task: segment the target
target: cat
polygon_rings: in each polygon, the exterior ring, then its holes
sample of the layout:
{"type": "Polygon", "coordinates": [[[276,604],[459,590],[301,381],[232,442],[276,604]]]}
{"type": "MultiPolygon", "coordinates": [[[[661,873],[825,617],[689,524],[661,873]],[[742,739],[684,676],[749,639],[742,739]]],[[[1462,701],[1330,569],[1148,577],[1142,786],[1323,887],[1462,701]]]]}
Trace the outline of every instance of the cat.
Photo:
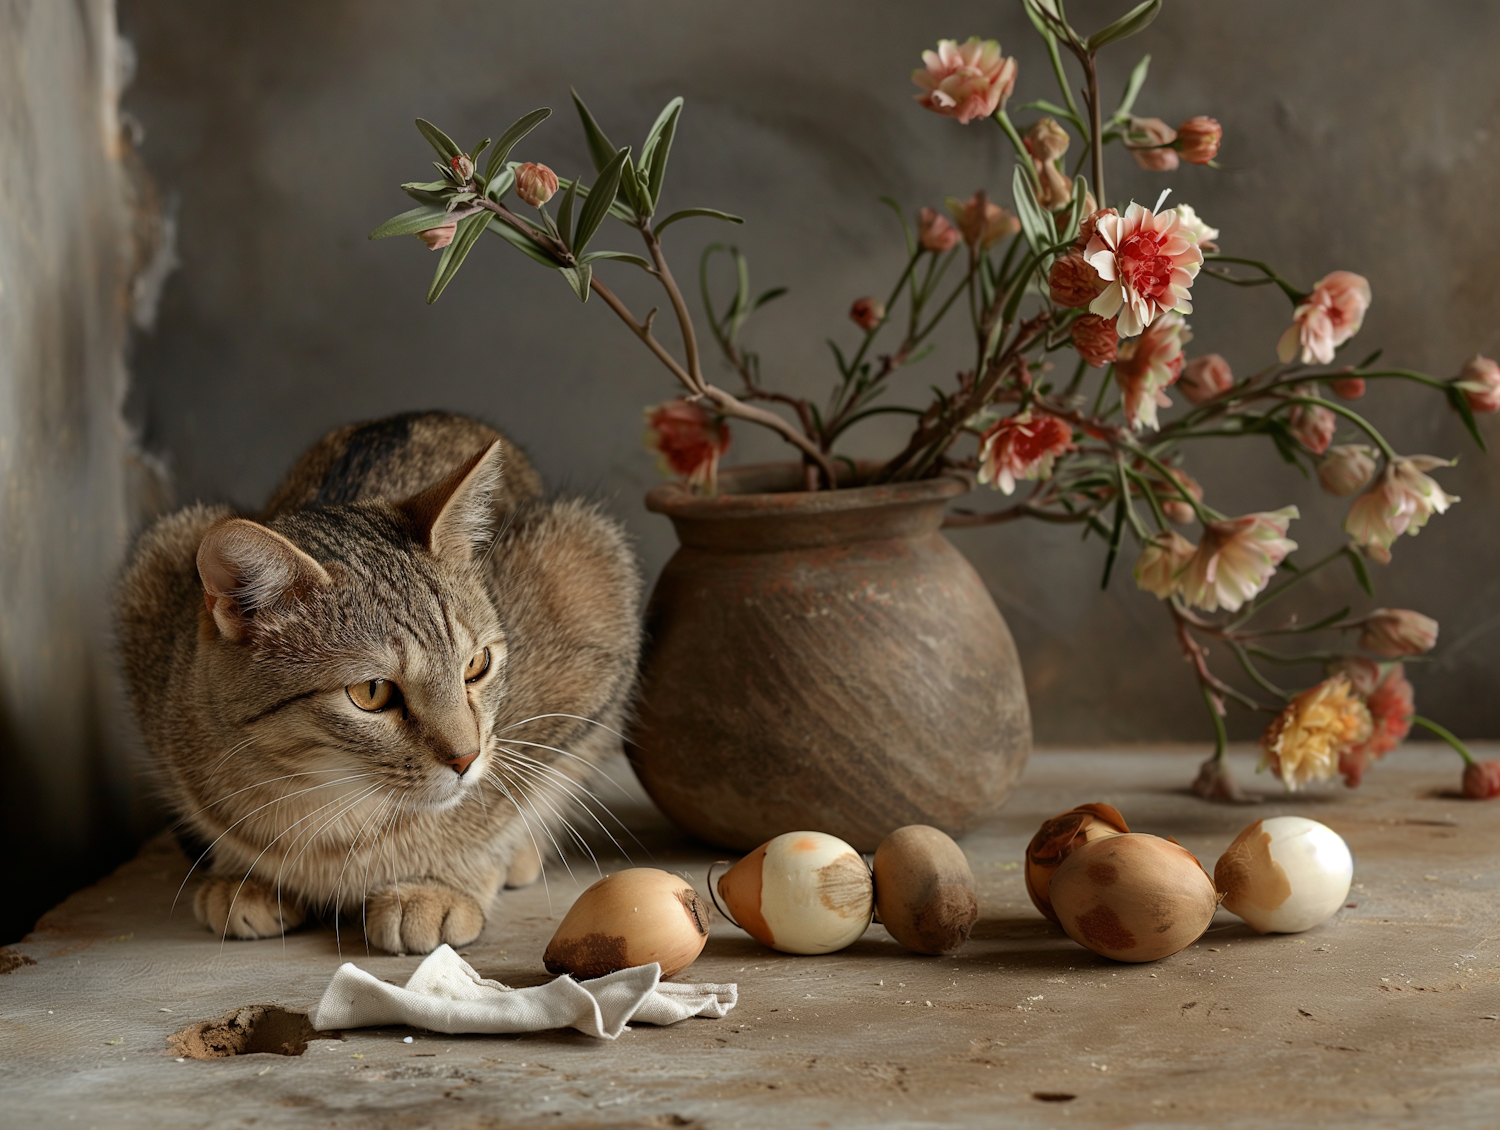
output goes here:
{"type": "Polygon", "coordinates": [[[474,419],[422,412],[334,430],[305,453],[254,519],[223,506],[193,505],[159,520],[138,539],[117,592],[120,649],[133,705],[163,789],[182,827],[205,846],[194,903],[197,919],[222,938],[278,936],[317,912],[361,920],[368,944],[393,953],[419,953],[476,939],[501,887],[534,882],[597,763],[616,749],[638,661],[640,577],[622,527],[583,501],[544,501],[540,480],[523,454],[498,432],[474,419]]]}

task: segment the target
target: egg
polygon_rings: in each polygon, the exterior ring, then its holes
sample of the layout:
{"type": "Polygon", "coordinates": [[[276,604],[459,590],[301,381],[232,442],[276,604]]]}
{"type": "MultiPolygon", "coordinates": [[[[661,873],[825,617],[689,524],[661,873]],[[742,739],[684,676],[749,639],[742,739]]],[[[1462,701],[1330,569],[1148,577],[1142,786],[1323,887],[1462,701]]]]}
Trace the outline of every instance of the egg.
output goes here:
{"type": "Polygon", "coordinates": [[[1073,849],[1050,878],[1050,899],[1064,930],[1078,943],[1105,957],[1128,962],[1152,961],[1174,954],[1200,937],[1209,925],[1219,900],[1213,883],[1196,858],[1175,842],[1146,834],[1126,833],[1090,841],[1073,849]]]}
{"type": "Polygon", "coordinates": [[[1301,816],[1279,816],[1256,821],[1241,832],[1217,862],[1214,878],[1225,908],[1243,919],[1258,933],[1298,933],[1328,920],[1344,903],[1350,890],[1353,868],[1352,856],[1343,838],[1326,825],[1301,816]]]}
{"type": "Polygon", "coordinates": [[[927,825],[911,825],[896,830],[881,841],[874,856],[873,870],[876,905],[881,923],[900,944],[918,953],[938,955],[954,952],[966,942],[979,914],[972,872],[963,850],[946,834],[927,825]]]}
{"type": "Polygon", "coordinates": [[[709,904],[681,877],[655,868],[632,868],[606,876],[584,891],[569,910],[546,949],[543,960],[547,970],[555,974],[568,973],[580,978],[598,977],[625,968],[657,962],[663,977],[670,977],[688,966],[700,955],[709,934],[709,904]]]}
{"type": "Polygon", "coordinates": [[[873,881],[867,865],[847,842],[826,833],[805,831],[782,834],[757,848],[721,876],[716,887],[726,909],[740,927],[763,944],[790,954],[820,954],[842,949],[860,937],[870,925],[874,907],[873,881]]]}
{"type": "Polygon", "coordinates": [[[1027,891],[1037,909],[1056,924],[1059,920],[1049,896],[1049,885],[1052,876],[1072,851],[1086,842],[1130,832],[1123,816],[1112,806],[1101,803],[1092,803],[1079,806],[1044,822],[1028,846],[1025,864],[1025,881],[1027,891]]]}

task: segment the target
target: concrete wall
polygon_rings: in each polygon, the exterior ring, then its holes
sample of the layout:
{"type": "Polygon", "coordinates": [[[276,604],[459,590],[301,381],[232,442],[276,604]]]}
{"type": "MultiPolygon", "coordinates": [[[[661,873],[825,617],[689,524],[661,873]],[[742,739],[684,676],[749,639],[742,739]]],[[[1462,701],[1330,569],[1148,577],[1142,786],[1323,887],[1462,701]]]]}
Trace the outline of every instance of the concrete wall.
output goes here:
{"type": "MultiPolygon", "coordinates": [[[[939,36],[993,35],[1021,59],[1020,102],[1058,94],[1019,6],[958,0],[938,5],[888,0],[496,3],[492,0],[230,3],[126,0],[122,18],[141,55],[140,80],[126,103],[148,131],[143,153],[166,189],[179,195],[182,271],[168,286],[158,330],[137,351],[129,413],[174,472],[179,494],[258,504],[294,456],[323,430],[352,419],[431,405],[467,410],[497,421],[527,447],[552,485],[602,495],[629,524],[652,571],[673,548],[669,526],[639,503],[656,474],[639,441],[641,407],[672,394],[674,386],[597,301],[580,308],[558,279],[490,240],[434,308],[422,304],[435,259],[413,239],[369,244],[364,233],[407,205],[395,185],[422,175],[430,154],[410,124],[422,114],[469,142],[542,103],[560,112],[520,153],[566,172],[589,168],[567,89],[577,83],[615,138],[637,142],[668,96],[688,97],[671,172],[670,206],[713,205],[747,217],[743,230],[684,223],[669,239],[679,272],[691,279],[702,244],[731,237],[749,252],[757,283],[793,286],[750,333],[772,380],[816,392],[832,380],[825,336],[852,337],[843,315],[852,297],[886,288],[901,255],[882,192],[912,208],[984,186],[1005,197],[1013,162],[992,126],[961,127],[918,110],[906,75],[939,36]]],[[[1500,350],[1500,213],[1486,203],[1500,167],[1495,121],[1500,82],[1493,64],[1500,9],[1453,0],[1420,4],[1170,2],[1164,19],[1104,65],[1106,88],[1118,89],[1140,51],[1156,59],[1140,112],[1172,120],[1207,112],[1225,123],[1224,169],[1155,176],[1115,163],[1111,194],[1151,200],[1167,185],[1223,230],[1226,249],[1271,260],[1304,285],[1337,267],[1367,274],[1376,298],[1358,345],[1445,376],[1476,350],[1500,350]]],[[[1207,722],[1155,601],[1118,576],[1111,592],[1098,592],[1101,547],[1076,545],[1076,532],[1018,525],[962,535],[1022,644],[1041,740],[1203,738],[1207,722]]],[[[1363,403],[1402,450],[1464,457],[1443,482],[1464,501],[1377,571],[1381,603],[1419,608],[1443,620],[1442,649],[1415,674],[1422,709],[1469,735],[1500,736],[1500,699],[1489,690],[1500,654],[1499,461],[1478,456],[1439,400],[1391,388],[1363,403]]],[[[1314,553],[1336,544],[1342,508],[1254,443],[1195,452],[1192,466],[1229,513],[1298,502],[1306,516],[1293,533],[1314,553]]],[[[1220,351],[1246,371],[1269,361],[1289,308],[1274,291],[1237,292],[1205,280],[1196,288],[1195,349],[1220,351]]],[[[949,340],[922,372],[901,378],[914,396],[964,362],[958,342],[949,340]]],[[[740,427],[736,458],[780,457],[781,446],[740,427]]],[[[1125,4],[1075,0],[1076,23],[1100,25],[1125,4]]],[[[1369,606],[1341,573],[1318,596],[1369,606]]],[[[641,305],[646,292],[625,266],[604,271],[641,305]]],[[[872,426],[853,447],[866,454],[894,436],[872,426]]]]}

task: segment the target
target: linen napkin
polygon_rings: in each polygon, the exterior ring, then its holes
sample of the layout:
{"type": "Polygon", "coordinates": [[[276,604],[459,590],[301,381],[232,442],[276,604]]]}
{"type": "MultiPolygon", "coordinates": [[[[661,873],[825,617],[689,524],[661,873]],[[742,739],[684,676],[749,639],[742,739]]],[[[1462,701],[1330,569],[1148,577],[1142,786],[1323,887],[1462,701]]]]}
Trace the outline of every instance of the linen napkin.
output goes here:
{"type": "Polygon", "coordinates": [[[669,1026],[689,1017],[723,1018],[737,1003],[737,985],[664,983],[658,964],[633,967],[581,983],[564,974],[546,985],[516,990],[482,977],[446,943],[432,952],[419,966],[403,988],[389,984],[348,962],[339,967],[309,1020],[319,1030],[403,1024],[444,1033],[518,1033],[570,1027],[596,1038],[616,1039],[630,1022],[669,1026]]]}

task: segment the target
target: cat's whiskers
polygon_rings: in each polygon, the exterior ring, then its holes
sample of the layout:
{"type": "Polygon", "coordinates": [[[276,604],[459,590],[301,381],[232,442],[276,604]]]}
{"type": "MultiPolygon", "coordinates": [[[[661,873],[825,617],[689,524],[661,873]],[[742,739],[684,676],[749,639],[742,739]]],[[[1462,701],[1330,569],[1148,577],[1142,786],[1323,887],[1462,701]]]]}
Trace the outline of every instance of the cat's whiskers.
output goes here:
{"type": "MultiPolygon", "coordinates": [[[[547,750],[577,762],[602,778],[623,794],[629,791],[594,762],[569,751],[549,745],[513,737],[499,738],[498,734],[503,731],[497,731],[496,739],[503,741],[547,750]]],[[[566,717],[581,717],[572,715],[558,715],[566,717]]]]}
{"type": "MultiPolygon", "coordinates": [[[[502,788],[506,795],[512,797],[514,804],[514,796],[518,796],[529,805],[541,829],[552,843],[554,849],[569,875],[577,883],[577,878],[573,873],[566,857],[566,853],[554,834],[549,823],[543,816],[536,806],[535,799],[524,786],[523,782],[510,778],[507,785],[514,786],[513,793],[510,788],[502,788]]],[[[500,779],[506,776],[503,766],[495,765],[493,772],[500,776],[487,775],[492,782],[500,783],[500,779]]]]}
{"type": "Polygon", "coordinates": [[[324,911],[332,910],[338,954],[342,957],[340,926],[339,920],[342,908],[345,874],[366,829],[375,818],[382,813],[393,800],[394,794],[389,794],[374,807],[361,824],[351,843],[329,897],[324,904],[324,911]]]}
{"type": "Polygon", "coordinates": [[[392,794],[388,801],[390,809],[377,831],[366,859],[360,905],[361,913],[361,927],[365,938],[367,957],[369,954],[369,945],[367,919],[367,910],[370,868],[383,846],[385,831],[398,810],[400,798],[403,794],[398,792],[392,794]]]}
{"type": "Polygon", "coordinates": [[[542,879],[550,913],[552,909],[549,884],[546,873],[545,856],[532,830],[531,825],[524,812],[505,786],[487,770],[481,783],[487,782],[513,804],[541,864],[540,875],[542,879]]]}
{"type": "MultiPolygon", "coordinates": [[[[491,770],[486,770],[485,779],[515,806],[538,852],[539,858],[546,859],[531,829],[531,823],[516,797],[517,793],[530,804],[543,833],[550,840],[569,876],[575,879],[561,847],[530,799],[515,781],[517,788],[514,794],[503,778],[503,771],[497,763],[491,770]]],[[[549,907],[551,910],[550,887],[546,887],[549,907]]],[[[544,864],[542,872],[545,886],[546,886],[546,873],[544,864]]]]}
{"type": "MultiPolygon", "coordinates": [[[[221,804],[243,793],[267,786],[278,782],[321,773],[334,773],[347,771],[347,767],[332,769],[302,770],[263,780],[236,790],[218,798],[187,814],[171,826],[173,830],[186,823],[189,819],[221,804]]],[[[293,753],[297,754],[304,753],[314,746],[308,746],[293,753]]]]}
{"type": "Polygon", "coordinates": [[[226,753],[208,774],[207,780],[212,780],[225,763],[237,753],[258,739],[258,735],[252,734],[236,744],[226,753]]]}
{"type": "Polygon", "coordinates": [[[563,791],[581,810],[590,816],[624,859],[631,861],[628,852],[589,805],[585,797],[597,804],[628,834],[634,835],[599,797],[583,785],[543,762],[502,746],[501,751],[512,759],[510,767],[518,772],[524,771],[533,776],[537,776],[563,791]]]}
{"type": "MultiPolygon", "coordinates": [[[[587,840],[549,797],[547,791],[550,782],[543,780],[539,782],[533,779],[528,779],[527,783],[532,787],[532,800],[538,800],[552,812],[559,825],[566,830],[573,840],[591,860],[600,876],[603,875],[600,865],[587,840]]],[[[512,769],[520,769],[516,765],[512,769]]]]}
{"type": "MultiPolygon", "coordinates": [[[[294,871],[296,864],[319,837],[344,817],[388,786],[378,782],[359,793],[306,839],[296,856],[289,860],[294,871]]],[[[282,853],[281,862],[278,866],[276,880],[278,914],[283,926],[283,946],[285,937],[284,917],[281,917],[282,880],[284,870],[288,867],[288,855],[297,842],[304,837],[300,832],[298,836],[282,853]]]]}

